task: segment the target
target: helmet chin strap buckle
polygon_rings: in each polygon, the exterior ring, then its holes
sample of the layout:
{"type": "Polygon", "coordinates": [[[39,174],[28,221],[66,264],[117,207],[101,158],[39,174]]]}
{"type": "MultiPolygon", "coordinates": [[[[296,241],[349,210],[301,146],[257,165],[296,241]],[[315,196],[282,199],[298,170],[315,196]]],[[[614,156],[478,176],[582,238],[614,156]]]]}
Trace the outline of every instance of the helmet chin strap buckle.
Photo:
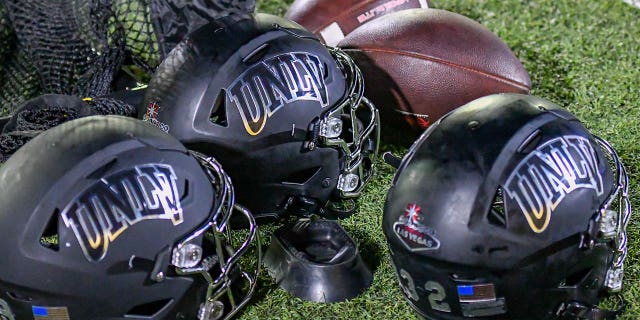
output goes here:
{"type": "Polygon", "coordinates": [[[171,247],[167,246],[159,252],[156,256],[155,262],[152,270],[150,274],[150,279],[156,282],[161,282],[165,280],[165,274],[162,270],[166,270],[171,260],[171,247]]]}
{"type": "Polygon", "coordinates": [[[319,118],[315,118],[309,125],[308,130],[308,135],[306,140],[303,145],[303,146],[307,151],[311,151],[315,150],[318,146],[319,142],[320,128],[321,127],[320,122],[321,122],[319,118]]]}

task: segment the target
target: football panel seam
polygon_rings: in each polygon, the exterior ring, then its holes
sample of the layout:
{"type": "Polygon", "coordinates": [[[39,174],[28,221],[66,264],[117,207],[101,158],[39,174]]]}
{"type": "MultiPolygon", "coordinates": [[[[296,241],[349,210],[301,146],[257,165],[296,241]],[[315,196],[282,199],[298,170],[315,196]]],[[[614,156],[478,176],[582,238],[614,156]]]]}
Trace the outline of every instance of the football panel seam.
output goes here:
{"type": "Polygon", "coordinates": [[[436,57],[428,55],[407,51],[403,51],[390,49],[380,48],[343,48],[344,51],[349,52],[353,51],[354,52],[358,51],[363,52],[378,53],[399,55],[426,60],[445,65],[451,67],[461,69],[469,72],[476,73],[495,80],[499,82],[505,83],[520,89],[528,93],[530,92],[530,88],[526,84],[491,73],[486,72],[473,68],[455,63],[436,57]]]}

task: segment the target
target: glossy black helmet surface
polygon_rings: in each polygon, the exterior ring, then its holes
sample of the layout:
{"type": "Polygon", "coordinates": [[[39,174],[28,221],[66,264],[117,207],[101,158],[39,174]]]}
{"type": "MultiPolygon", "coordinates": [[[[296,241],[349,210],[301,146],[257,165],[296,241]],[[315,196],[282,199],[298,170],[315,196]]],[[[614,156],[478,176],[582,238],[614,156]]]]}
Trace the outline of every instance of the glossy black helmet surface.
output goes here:
{"type": "Polygon", "coordinates": [[[234,193],[228,177],[215,160],[188,151],[174,138],[151,125],[135,119],[115,116],[93,116],[68,122],[42,133],[16,152],[0,169],[0,256],[4,257],[0,273],[0,319],[41,319],[47,316],[66,319],[216,319],[233,315],[248,300],[255,286],[255,272],[242,271],[237,260],[257,237],[254,220],[247,210],[234,203],[234,193]],[[245,242],[233,248],[226,223],[234,212],[244,215],[251,227],[245,242]]]}
{"type": "Polygon", "coordinates": [[[573,115],[550,102],[532,96],[503,94],[481,98],[453,111],[430,127],[412,147],[403,160],[388,194],[384,210],[383,227],[400,284],[408,301],[417,312],[428,319],[465,319],[470,317],[485,319],[596,319],[593,314],[606,312],[594,307],[603,295],[621,290],[624,259],[627,251],[625,230],[630,214],[630,205],[627,195],[627,175],[615,152],[607,142],[592,135],[573,115]]]}
{"type": "Polygon", "coordinates": [[[325,47],[315,36],[289,20],[266,14],[257,14],[247,19],[220,19],[195,31],[177,46],[160,66],[149,85],[144,104],[139,111],[139,116],[175,136],[189,148],[217,158],[232,178],[240,202],[245,204],[258,217],[278,217],[291,212],[304,215],[324,210],[328,203],[358,196],[372,174],[374,157],[378,154],[379,124],[377,109],[363,97],[363,82],[360,72],[349,57],[337,49],[325,47]]]}

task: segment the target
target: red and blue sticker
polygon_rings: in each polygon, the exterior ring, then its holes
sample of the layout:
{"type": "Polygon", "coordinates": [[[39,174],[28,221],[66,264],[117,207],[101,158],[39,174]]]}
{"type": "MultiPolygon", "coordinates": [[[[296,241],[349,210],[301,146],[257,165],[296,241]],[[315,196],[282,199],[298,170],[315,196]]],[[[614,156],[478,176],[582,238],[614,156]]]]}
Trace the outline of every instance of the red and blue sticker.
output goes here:
{"type": "Polygon", "coordinates": [[[505,299],[501,297],[499,299],[496,295],[495,287],[493,283],[482,283],[480,284],[473,284],[457,285],[457,289],[460,306],[462,312],[465,317],[482,317],[493,316],[507,313],[507,308],[505,299]]]}
{"type": "Polygon", "coordinates": [[[460,302],[470,302],[487,301],[496,300],[496,297],[494,285],[491,283],[486,284],[470,285],[458,285],[457,288],[460,302]]]}
{"type": "Polygon", "coordinates": [[[67,307],[50,307],[36,306],[32,306],[32,309],[34,320],[70,320],[69,315],[67,307]]]}

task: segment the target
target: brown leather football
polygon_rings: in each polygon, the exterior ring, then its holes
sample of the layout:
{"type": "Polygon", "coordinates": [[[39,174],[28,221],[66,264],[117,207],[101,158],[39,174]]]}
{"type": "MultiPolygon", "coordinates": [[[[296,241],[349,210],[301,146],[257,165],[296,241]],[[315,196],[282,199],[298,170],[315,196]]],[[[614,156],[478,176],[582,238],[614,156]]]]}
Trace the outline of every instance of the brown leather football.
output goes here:
{"type": "Polygon", "coordinates": [[[337,45],[351,55],[363,72],[366,86],[365,93],[381,111],[384,121],[394,125],[400,113],[414,128],[423,129],[448,112],[475,99],[489,94],[511,92],[528,94],[531,86],[530,78],[520,61],[503,41],[481,24],[456,13],[434,9],[413,9],[387,15],[363,25],[355,30],[337,45]]]}
{"type": "Polygon", "coordinates": [[[429,1],[425,0],[295,0],[289,8],[285,16],[287,18],[297,22],[315,34],[319,36],[329,45],[334,46],[354,29],[367,22],[390,13],[408,9],[429,7],[429,1]]]}

